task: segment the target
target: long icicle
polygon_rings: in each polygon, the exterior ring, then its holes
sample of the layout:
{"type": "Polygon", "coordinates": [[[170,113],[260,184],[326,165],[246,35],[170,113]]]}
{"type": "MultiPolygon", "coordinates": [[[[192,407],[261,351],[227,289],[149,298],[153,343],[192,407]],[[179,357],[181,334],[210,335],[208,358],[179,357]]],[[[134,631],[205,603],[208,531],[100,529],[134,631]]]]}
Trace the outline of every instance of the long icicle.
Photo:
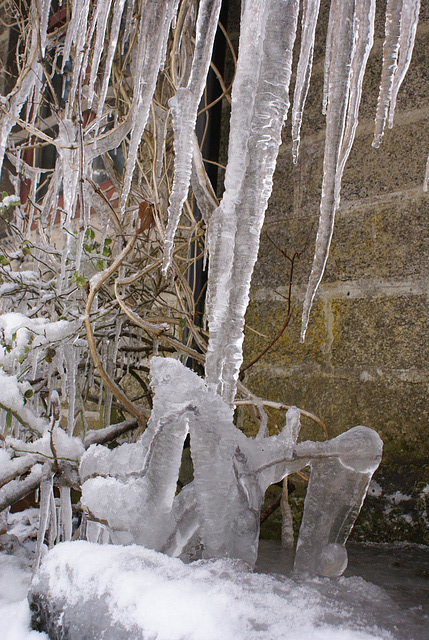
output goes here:
{"type": "Polygon", "coordinates": [[[396,105],[397,95],[407,72],[411,61],[414,45],[418,22],[420,7],[420,0],[405,0],[402,11],[400,36],[399,45],[399,57],[396,71],[393,82],[391,99],[389,109],[388,127],[392,129],[395,109],[396,105]]]}
{"type": "Polygon", "coordinates": [[[204,89],[212,53],[222,0],[202,0],[200,4],[196,29],[196,42],[191,72],[187,86],[177,90],[176,94],[169,102],[173,119],[175,160],[173,185],[168,213],[168,223],[165,234],[163,270],[165,274],[171,262],[175,234],[179,221],[182,208],[187,196],[191,177],[193,149],[193,138],[197,117],[198,108],[204,89]]]}
{"type": "Polygon", "coordinates": [[[374,138],[372,146],[376,148],[380,146],[384,131],[385,124],[387,120],[392,94],[394,78],[397,70],[400,42],[401,18],[402,8],[404,0],[387,0],[386,13],[385,40],[383,46],[383,63],[375,123],[375,127],[374,138]]]}
{"type": "Polygon", "coordinates": [[[136,53],[136,63],[132,71],[134,78],[134,86],[132,112],[131,117],[132,121],[131,136],[128,151],[124,181],[120,204],[121,212],[125,211],[126,204],[131,188],[132,177],[137,159],[138,148],[146,125],[152,99],[155,89],[159,71],[164,61],[171,24],[176,14],[179,0],[165,0],[161,2],[157,0],[142,0],[141,17],[138,39],[138,49],[136,53]],[[152,39],[147,35],[157,33],[157,39],[152,39]]]}
{"type": "Polygon", "coordinates": [[[294,165],[298,160],[302,116],[309,87],[312,69],[315,33],[320,5],[320,0],[304,0],[303,5],[301,45],[299,60],[297,69],[292,111],[292,153],[294,165]]]}
{"type": "Polygon", "coordinates": [[[329,54],[331,59],[329,78],[326,133],[323,172],[322,194],[320,206],[319,223],[312,268],[304,300],[301,331],[301,341],[304,341],[311,309],[314,297],[323,275],[329,251],[333,230],[335,214],[339,204],[339,199],[341,176],[340,168],[341,152],[343,148],[350,91],[351,79],[351,69],[354,53],[357,22],[355,18],[356,1],[340,2],[335,22],[336,26],[332,35],[332,50],[329,54]]]}
{"type": "Polygon", "coordinates": [[[209,386],[220,394],[230,404],[234,399],[242,355],[244,316],[248,304],[251,278],[259,247],[259,238],[272,186],[272,181],[279,147],[281,143],[281,132],[289,107],[289,87],[299,5],[298,0],[249,0],[243,6],[237,72],[233,89],[230,137],[224,196],[220,206],[209,219],[209,284],[206,304],[210,334],[206,364],[206,375],[209,386]]]}

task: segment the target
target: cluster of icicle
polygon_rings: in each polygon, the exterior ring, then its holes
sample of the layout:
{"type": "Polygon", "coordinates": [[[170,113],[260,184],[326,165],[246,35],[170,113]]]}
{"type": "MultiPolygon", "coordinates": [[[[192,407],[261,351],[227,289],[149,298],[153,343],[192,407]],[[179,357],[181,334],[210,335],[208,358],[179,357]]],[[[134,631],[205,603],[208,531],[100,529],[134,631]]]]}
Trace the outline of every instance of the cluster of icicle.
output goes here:
{"type": "MultiPolygon", "coordinates": [[[[42,225],[57,208],[58,194],[63,191],[62,223],[65,247],[59,289],[66,285],[65,255],[76,248],[78,258],[89,214],[87,202],[101,213],[103,208],[84,181],[91,176],[93,159],[127,142],[127,158],[120,197],[120,212],[125,213],[137,162],[138,151],[148,119],[158,76],[164,65],[168,43],[181,0],[72,0],[67,6],[71,16],[63,46],[58,48],[64,77],[64,108],[57,138],[53,140],[45,133],[37,131],[33,104],[38,104],[45,71],[41,65],[45,50],[54,46],[48,27],[51,8],[50,0],[32,0],[30,8],[29,66],[23,67],[13,90],[2,101],[0,129],[0,166],[7,147],[9,134],[27,105],[29,131],[56,145],[58,157],[42,207],[42,225]],[[109,104],[113,60],[119,49],[127,54],[130,66],[128,111],[119,120],[115,107],[109,104]],[[79,211],[80,222],[78,239],[72,234],[72,221],[79,211]],[[92,120],[85,124],[75,114],[92,109],[92,120]]],[[[206,309],[210,335],[206,367],[207,384],[231,404],[234,398],[242,354],[244,315],[248,302],[251,277],[258,252],[259,238],[271,189],[282,130],[288,111],[293,49],[297,32],[300,7],[302,13],[301,42],[292,112],[293,147],[294,161],[298,156],[301,121],[311,76],[315,31],[321,0],[246,0],[242,2],[238,64],[233,88],[228,162],[223,199],[208,221],[209,277],[206,309]]],[[[313,265],[304,302],[301,338],[305,336],[311,305],[324,271],[340,197],[341,178],[355,136],[364,72],[373,41],[376,0],[332,0],[326,45],[323,111],[326,115],[326,137],[320,217],[313,265]]],[[[193,58],[182,66],[175,80],[177,90],[170,103],[175,140],[175,166],[165,239],[164,273],[169,268],[175,234],[192,175],[201,164],[195,140],[195,123],[208,69],[222,0],[202,0],[194,5],[197,12],[193,58]]],[[[411,59],[421,0],[387,0],[383,63],[373,146],[380,145],[385,125],[392,126],[397,95],[411,59]]],[[[32,183],[33,193],[41,172],[15,160],[17,167],[32,183]]],[[[204,185],[198,181],[194,192],[205,212],[204,185]]]]}
{"type": "MultiPolygon", "coordinates": [[[[209,271],[206,310],[210,334],[206,364],[206,376],[209,387],[216,391],[229,403],[233,403],[242,357],[244,315],[248,304],[251,277],[258,252],[260,234],[270,194],[282,130],[289,108],[289,88],[300,4],[298,0],[246,0],[242,5],[239,50],[236,74],[233,86],[229,144],[224,193],[221,203],[208,220],[209,271]]],[[[337,210],[339,206],[342,175],[355,137],[364,73],[373,42],[376,0],[332,0],[326,45],[323,112],[326,116],[326,131],[322,193],[314,259],[304,302],[301,335],[304,341],[312,304],[326,265],[337,210]]],[[[392,128],[397,95],[411,60],[421,0],[388,0],[386,12],[386,33],[383,54],[383,63],[373,146],[380,146],[386,121],[392,128]]],[[[173,122],[177,141],[175,175],[166,238],[165,271],[169,264],[174,236],[189,183],[193,128],[199,96],[190,89],[197,86],[198,71],[193,70],[186,89],[180,89],[173,101],[173,122]]],[[[297,163],[302,117],[311,76],[315,33],[321,0],[303,0],[301,41],[292,112],[293,159],[297,163]]],[[[212,42],[210,36],[204,43],[209,48],[212,42]]],[[[201,2],[200,14],[207,3],[201,2]]],[[[200,56],[207,64],[208,56],[200,56]]],[[[214,10],[211,20],[217,19],[214,10]]]]}

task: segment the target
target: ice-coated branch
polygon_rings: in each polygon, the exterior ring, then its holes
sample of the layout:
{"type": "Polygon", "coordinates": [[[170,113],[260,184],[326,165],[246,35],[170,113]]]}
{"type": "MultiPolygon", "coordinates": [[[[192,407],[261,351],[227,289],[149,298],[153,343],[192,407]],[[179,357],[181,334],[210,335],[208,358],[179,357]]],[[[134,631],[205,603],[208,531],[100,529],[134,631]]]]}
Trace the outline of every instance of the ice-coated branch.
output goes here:
{"type": "Polygon", "coordinates": [[[34,457],[30,456],[24,456],[22,457],[15,458],[5,465],[3,460],[2,465],[0,471],[0,489],[7,484],[19,476],[25,473],[31,469],[34,465],[35,461],[34,457]]]}
{"type": "Polygon", "coordinates": [[[37,464],[32,467],[30,473],[23,479],[17,479],[13,480],[1,488],[0,489],[0,511],[10,506],[25,497],[38,486],[43,478],[50,473],[51,465],[48,463],[44,464],[37,464]]]}
{"type": "Polygon", "coordinates": [[[22,387],[15,376],[7,375],[0,367],[0,409],[10,412],[24,426],[36,433],[43,434],[48,427],[49,423],[47,419],[37,416],[27,404],[22,387]]]}
{"type": "Polygon", "coordinates": [[[84,442],[85,449],[89,448],[93,444],[104,444],[111,441],[133,429],[138,427],[139,424],[137,418],[132,418],[122,422],[111,425],[102,429],[90,430],[85,437],[84,442]]]}

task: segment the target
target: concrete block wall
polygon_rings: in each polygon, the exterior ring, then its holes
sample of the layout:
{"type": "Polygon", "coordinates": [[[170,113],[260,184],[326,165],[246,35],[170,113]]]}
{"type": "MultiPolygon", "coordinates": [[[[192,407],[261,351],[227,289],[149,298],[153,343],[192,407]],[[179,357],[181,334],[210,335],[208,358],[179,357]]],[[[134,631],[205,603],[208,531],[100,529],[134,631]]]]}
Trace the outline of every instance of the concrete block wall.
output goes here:
{"type": "MultiPolygon", "coordinates": [[[[323,41],[326,30],[329,3],[323,2],[316,46],[313,77],[304,118],[299,165],[292,165],[289,129],[286,122],[284,142],[280,152],[272,197],[268,208],[246,321],[245,364],[258,354],[279,329],[284,319],[290,266],[269,238],[289,255],[309,244],[294,273],[292,296],[294,311],[290,325],[275,346],[245,374],[245,383],[258,395],[297,405],[317,414],[326,422],[331,437],[359,423],[376,429],[384,441],[384,458],[355,534],[370,540],[408,539],[429,544],[429,406],[428,402],[429,338],[428,306],[429,296],[429,197],[422,189],[429,144],[428,63],[429,45],[429,2],[423,2],[413,59],[398,98],[393,130],[387,130],[379,150],[371,146],[381,67],[385,3],[378,2],[376,39],[366,75],[356,140],[344,174],[341,201],[325,276],[316,298],[305,344],[299,344],[300,313],[306,284],[311,266],[321,187],[324,140],[324,120],[321,113],[324,55],[323,41]]],[[[304,437],[321,437],[309,423],[304,424],[304,437]]]]}

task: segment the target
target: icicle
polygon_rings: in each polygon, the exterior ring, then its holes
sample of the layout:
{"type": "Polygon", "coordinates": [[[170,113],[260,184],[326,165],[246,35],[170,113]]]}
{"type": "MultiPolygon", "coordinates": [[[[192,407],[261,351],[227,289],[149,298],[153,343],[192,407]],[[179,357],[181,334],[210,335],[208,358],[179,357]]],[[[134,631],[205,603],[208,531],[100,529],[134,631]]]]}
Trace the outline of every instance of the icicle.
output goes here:
{"type": "MultiPolygon", "coordinates": [[[[115,345],[115,341],[108,340],[106,344],[104,363],[104,369],[111,378],[114,379],[116,370],[116,357],[115,352],[117,348],[115,345]]],[[[103,407],[103,427],[108,427],[111,423],[111,413],[113,397],[112,391],[107,386],[105,389],[103,407]]]]}
{"type": "MultiPolygon", "coordinates": [[[[78,191],[79,163],[78,159],[77,142],[78,137],[75,123],[71,120],[65,119],[59,123],[59,132],[56,140],[62,171],[63,193],[63,199],[64,203],[63,208],[67,217],[67,223],[74,215],[78,191]]],[[[71,228],[67,229],[71,232],[71,228]]]]}
{"type": "Polygon", "coordinates": [[[133,14],[134,4],[134,0],[128,0],[127,9],[126,8],[125,19],[124,32],[122,38],[122,42],[121,53],[123,57],[125,53],[125,47],[128,41],[131,32],[132,24],[135,20],[133,14]]]}
{"type": "Polygon", "coordinates": [[[71,491],[70,487],[64,486],[60,486],[61,517],[62,522],[63,534],[63,541],[70,541],[72,536],[72,510],[71,495],[71,491]]]}
{"type": "Polygon", "coordinates": [[[57,507],[52,485],[52,489],[50,495],[50,512],[49,523],[48,544],[48,548],[52,549],[54,545],[57,538],[58,532],[58,528],[57,507]]]}
{"type": "Polygon", "coordinates": [[[209,282],[206,305],[210,334],[206,364],[206,376],[209,387],[222,395],[226,402],[232,403],[242,359],[242,350],[244,315],[248,303],[251,277],[259,246],[259,237],[272,185],[272,179],[281,138],[281,131],[289,106],[288,90],[291,74],[292,52],[296,30],[299,4],[298,0],[270,0],[266,2],[252,0],[243,4],[237,71],[232,93],[232,106],[228,161],[225,178],[225,193],[220,206],[211,217],[209,227],[209,282]]]}
{"type": "Polygon", "coordinates": [[[376,149],[380,146],[386,121],[389,116],[389,127],[392,127],[396,97],[410,63],[417,25],[420,4],[420,0],[388,0],[386,10],[385,41],[383,47],[383,63],[382,72],[375,124],[374,140],[372,144],[376,149]]]}
{"type": "Polygon", "coordinates": [[[115,54],[121,23],[125,0],[115,0],[110,31],[110,36],[106,61],[104,67],[104,72],[102,86],[100,92],[96,119],[98,123],[100,123],[108,89],[114,55],[115,54]]]}
{"type": "Polygon", "coordinates": [[[172,19],[176,12],[179,0],[165,0],[161,3],[157,0],[147,0],[142,8],[138,39],[138,45],[132,73],[134,77],[134,88],[131,118],[132,120],[131,133],[120,205],[121,212],[125,211],[126,204],[131,188],[131,183],[137,158],[138,149],[145,129],[152,99],[155,89],[159,70],[166,54],[168,36],[172,19]],[[156,40],[152,36],[153,32],[157,34],[156,40]]]}
{"type": "Polygon", "coordinates": [[[18,117],[23,107],[27,102],[31,94],[40,86],[43,76],[43,72],[39,62],[40,50],[43,57],[45,48],[48,20],[50,8],[50,4],[49,0],[40,0],[31,4],[30,13],[30,24],[34,26],[31,30],[31,39],[27,58],[32,64],[22,66],[21,72],[16,82],[15,86],[5,99],[0,96],[0,103],[5,107],[6,111],[1,113],[0,120],[0,174],[3,164],[4,155],[7,145],[9,135],[15,123],[14,117],[18,117]]]}
{"type": "Polygon", "coordinates": [[[43,479],[40,484],[40,504],[39,525],[38,530],[34,565],[33,568],[33,572],[36,572],[39,567],[43,552],[44,540],[50,516],[51,500],[53,489],[53,473],[43,479]]]}
{"type": "Polygon", "coordinates": [[[357,118],[361,94],[362,82],[366,63],[373,43],[374,0],[357,0],[357,2],[340,3],[339,12],[335,17],[336,27],[333,31],[331,44],[327,115],[322,192],[320,207],[319,224],[312,267],[303,306],[301,333],[301,341],[304,341],[311,309],[314,298],[324,272],[332,236],[336,211],[339,207],[341,180],[345,164],[351,149],[357,124],[357,118]]]}
{"type": "Polygon", "coordinates": [[[429,175],[429,154],[428,156],[426,165],[426,169],[425,176],[423,186],[423,191],[426,192],[428,191],[429,175]]]}
{"type": "MultiPolygon", "coordinates": [[[[64,45],[62,65],[62,71],[63,73],[66,64],[70,58],[71,48],[73,43],[77,44],[79,41],[79,34],[82,24],[87,25],[88,15],[90,0],[72,0],[71,14],[71,18],[67,26],[67,30],[64,45]]],[[[81,49],[83,48],[81,44],[81,49]]]]}
{"type": "Polygon", "coordinates": [[[411,60],[417,28],[420,8],[420,0],[405,0],[404,3],[401,16],[401,28],[399,44],[399,58],[397,67],[393,82],[389,112],[388,127],[392,129],[397,96],[398,92],[408,70],[411,60]]]}
{"type": "Polygon", "coordinates": [[[322,114],[326,116],[329,99],[330,74],[332,57],[332,42],[337,23],[340,7],[341,0],[331,0],[327,35],[326,39],[325,48],[324,79],[323,93],[322,114]]]}
{"type": "MultiPolygon", "coordinates": [[[[88,107],[91,108],[93,102],[95,81],[99,72],[99,66],[103,51],[106,35],[107,20],[109,16],[112,0],[105,0],[101,2],[99,1],[95,6],[95,15],[94,20],[96,24],[96,33],[95,40],[93,44],[92,53],[91,69],[87,95],[88,107]]],[[[117,18],[116,13],[113,18],[117,18]]],[[[109,73],[108,77],[110,77],[110,68],[109,73]]],[[[123,4],[124,0],[120,0],[123,4]]],[[[122,17],[122,9],[120,14],[122,17]]],[[[104,105],[104,98],[102,102],[104,105]]]]}
{"type": "Polygon", "coordinates": [[[196,28],[196,41],[193,61],[187,87],[178,89],[176,94],[169,102],[173,118],[175,162],[173,184],[168,212],[168,222],[164,242],[164,254],[163,271],[165,275],[171,262],[174,238],[179,221],[183,205],[187,197],[191,175],[193,151],[193,138],[197,117],[198,108],[204,88],[209,68],[222,0],[201,0],[199,10],[196,28]]]}
{"type": "Polygon", "coordinates": [[[294,165],[297,163],[299,150],[300,138],[300,133],[303,111],[309,87],[312,68],[315,32],[320,6],[320,0],[304,0],[303,5],[301,47],[298,65],[296,75],[296,83],[294,93],[292,116],[292,152],[294,165]]]}
{"type": "Polygon", "coordinates": [[[67,433],[71,436],[73,436],[75,425],[76,397],[76,380],[78,373],[78,359],[76,356],[76,347],[72,344],[66,344],[64,347],[64,355],[66,366],[65,365],[67,384],[67,395],[62,397],[67,397],[68,403],[67,433]]]}
{"type": "Polygon", "coordinates": [[[376,4],[376,0],[357,0],[356,5],[355,23],[354,28],[356,41],[351,66],[351,74],[346,124],[339,162],[338,177],[339,182],[338,189],[340,188],[340,183],[345,166],[353,144],[358,122],[358,115],[362,92],[363,81],[367,63],[373,45],[374,37],[374,27],[376,4]]]}

